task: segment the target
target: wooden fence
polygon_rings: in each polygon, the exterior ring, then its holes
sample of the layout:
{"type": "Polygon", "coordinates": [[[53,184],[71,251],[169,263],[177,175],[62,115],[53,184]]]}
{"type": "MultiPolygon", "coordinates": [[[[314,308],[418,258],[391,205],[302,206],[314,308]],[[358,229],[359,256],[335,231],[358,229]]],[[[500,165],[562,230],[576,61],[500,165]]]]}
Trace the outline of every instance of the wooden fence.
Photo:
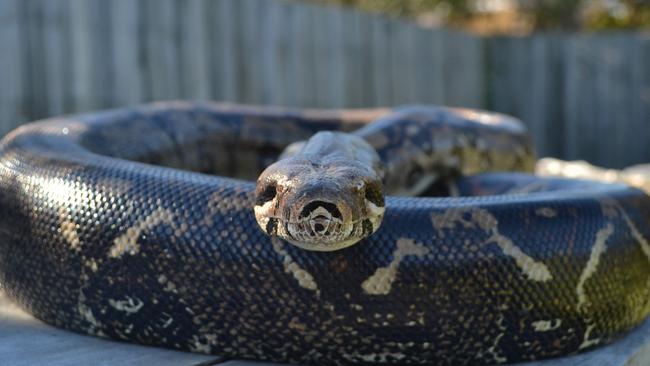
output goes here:
{"type": "Polygon", "coordinates": [[[408,103],[427,103],[486,108],[512,114],[525,120],[533,134],[540,154],[572,159],[583,158],[600,165],[615,167],[650,161],[650,36],[628,33],[600,35],[545,34],[528,37],[480,37],[456,31],[424,28],[411,23],[343,9],[314,6],[295,1],[261,0],[0,0],[0,135],[23,122],[59,114],[102,109],[164,99],[205,99],[293,106],[328,107],[392,106],[408,103]]]}

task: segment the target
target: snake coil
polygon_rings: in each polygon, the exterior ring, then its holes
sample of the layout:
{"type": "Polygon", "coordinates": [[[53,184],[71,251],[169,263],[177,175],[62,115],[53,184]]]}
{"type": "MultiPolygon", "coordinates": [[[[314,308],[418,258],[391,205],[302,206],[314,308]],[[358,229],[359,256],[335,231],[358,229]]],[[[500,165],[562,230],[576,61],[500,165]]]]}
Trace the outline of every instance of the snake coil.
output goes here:
{"type": "MultiPolygon", "coordinates": [[[[518,122],[508,117],[479,111],[426,107],[357,111],[293,111],[200,103],[171,102],[40,121],[19,128],[5,137],[0,146],[0,282],[8,295],[36,317],[56,326],[97,336],[238,358],[313,364],[381,363],[471,365],[523,361],[565,355],[610,342],[645,319],[650,310],[650,199],[638,190],[622,185],[539,177],[520,173],[490,173],[459,179],[453,189],[461,198],[387,196],[383,202],[368,188],[362,196],[379,208],[385,203],[382,226],[358,229],[377,232],[347,248],[329,252],[307,251],[259,229],[253,208],[256,204],[254,179],[290,144],[323,130],[353,132],[374,148],[384,168],[383,186],[388,193],[404,195],[428,188],[442,175],[463,175],[502,170],[531,170],[533,159],[529,140],[518,122]]],[[[314,236],[337,222],[337,212],[329,205],[306,210],[314,236]]]]}

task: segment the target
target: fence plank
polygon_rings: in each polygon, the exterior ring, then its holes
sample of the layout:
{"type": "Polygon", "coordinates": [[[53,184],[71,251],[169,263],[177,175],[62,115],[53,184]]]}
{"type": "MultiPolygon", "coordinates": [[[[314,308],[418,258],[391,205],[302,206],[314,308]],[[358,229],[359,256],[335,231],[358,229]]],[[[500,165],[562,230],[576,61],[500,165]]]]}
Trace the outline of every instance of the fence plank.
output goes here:
{"type": "Polygon", "coordinates": [[[178,17],[179,45],[178,56],[179,67],[180,97],[184,99],[204,100],[209,99],[209,91],[206,38],[206,19],[203,15],[206,11],[207,5],[205,0],[186,0],[177,2],[176,7],[179,13],[178,17]]]}
{"type": "Polygon", "coordinates": [[[316,63],[316,47],[313,41],[314,26],[314,22],[317,15],[318,8],[314,6],[306,6],[304,7],[294,7],[292,11],[293,12],[290,42],[291,46],[290,59],[291,68],[294,76],[290,82],[291,98],[293,105],[304,107],[308,106],[313,107],[317,106],[317,90],[320,86],[316,84],[316,73],[314,72],[316,63]]]}
{"type": "Polygon", "coordinates": [[[148,0],[146,4],[144,15],[146,22],[147,61],[148,65],[151,98],[155,100],[165,100],[179,97],[178,52],[177,44],[177,17],[176,2],[172,0],[148,0]]]}
{"type": "Polygon", "coordinates": [[[47,116],[47,95],[45,71],[46,67],[44,54],[43,35],[42,29],[43,25],[43,6],[36,0],[29,0],[20,2],[21,42],[25,42],[23,49],[23,58],[25,61],[25,72],[24,76],[25,94],[25,99],[27,106],[26,112],[29,119],[39,119],[47,116]]]}
{"type": "Polygon", "coordinates": [[[455,32],[445,31],[445,52],[444,56],[445,68],[445,78],[446,92],[445,103],[455,106],[476,107],[480,107],[484,105],[484,84],[483,75],[485,75],[484,66],[483,43],[483,39],[479,37],[474,37],[461,32],[455,32]]]}
{"type": "Polygon", "coordinates": [[[413,102],[435,104],[444,104],[443,100],[444,96],[443,67],[439,53],[440,37],[437,31],[429,29],[414,28],[413,43],[413,47],[412,51],[414,59],[413,64],[414,70],[412,71],[413,81],[413,102]]]}
{"type": "MultiPolygon", "coordinates": [[[[633,98],[635,109],[634,119],[636,123],[627,129],[632,130],[641,142],[639,145],[641,149],[638,156],[626,159],[626,163],[631,164],[636,164],[650,161],[650,123],[650,66],[650,34],[637,35],[636,56],[633,60],[635,66],[633,67],[634,73],[632,78],[635,82],[633,89],[633,98]]],[[[626,133],[629,137],[632,133],[626,133]]]]}
{"type": "Polygon", "coordinates": [[[0,89],[0,134],[4,135],[20,123],[25,121],[27,117],[22,109],[24,92],[23,79],[24,74],[23,65],[22,49],[25,44],[20,38],[19,7],[18,0],[0,0],[0,49],[4,50],[0,55],[0,79],[3,85],[0,89]]]}
{"type": "Polygon", "coordinates": [[[332,107],[336,108],[344,106],[344,67],[343,69],[344,58],[342,24],[341,13],[335,9],[328,7],[322,7],[317,9],[318,13],[313,19],[314,21],[313,25],[314,29],[312,41],[314,45],[314,61],[313,68],[310,72],[314,74],[315,78],[313,88],[316,94],[316,105],[326,107],[332,107]]]}
{"type": "MultiPolygon", "coordinates": [[[[88,9],[90,2],[83,0],[72,0],[70,7],[70,19],[72,30],[72,37],[71,35],[72,47],[71,60],[73,72],[71,78],[72,85],[73,107],[75,111],[87,111],[99,108],[99,104],[95,95],[97,89],[92,86],[92,68],[91,45],[93,38],[93,33],[88,22],[88,9]]],[[[37,70],[32,69],[31,72],[37,72],[37,70]]]]}
{"type": "Polygon", "coordinates": [[[68,17],[69,13],[67,7],[68,3],[64,0],[54,0],[43,3],[43,22],[42,33],[44,49],[42,50],[45,61],[45,85],[40,87],[46,88],[47,95],[45,98],[46,103],[45,108],[46,115],[57,115],[62,114],[69,109],[66,105],[70,75],[69,64],[66,60],[70,50],[68,46],[67,38],[69,33],[68,23],[68,17]]]}
{"type": "Polygon", "coordinates": [[[391,38],[395,22],[389,19],[378,17],[374,17],[372,21],[372,36],[371,40],[372,44],[372,63],[373,83],[372,87],[373,93],[373,105],[389,105],[393,99],[392,95],[393,87],[391,75],[390,71],[392,59],[391,52],[391,38]]]}
{"type": "Polygon", "coordinates": [[[410,104],[416,103],[418,98],[415,93],[419,70],[415,65],[415,38],[417,29],[415,25],[404,22],[396,22],[391,34],[390,43],[391,67],[390,72],[392,80],[392,97],[390,103],[391,105],[410,104]]]}
{"type": "Polygon", "coordinates": [[[584,78],[580,58],[582,51],[585,47],[584,42],[580,37],[575,36],[567,38],[565,46],[565,74],[563,90],[563,94],[565,97],[565,107],[563,118],[565,124],[564,129],[565,132],[563,136],[564,158],[573,160],[578,158],[580,149],[578,142],[580,130],[580,116],[584,112],[579,103],[582,101],[581,94],[582,91],[580,87],[584,78]]]}
{"type": "Polygon", "coordinates": [[[138,3],[131,0],[116,0],[109,2],[111,3],[112,51],[111,61],[113,65],[114,85],[114,92],[113,99],[116,105],[133,105],[141,102],[144,98],[141,71],[144,68],[140,61],[140,56],[139,52],[142,46],[140,42],[139,31],[139,10],[138,3]]]}
{"type": "Polygon", "coordinates": [[[261,74],[261,58],[259,52],[260,24],[266,22],[267,17],[265,12],[267,2],[254,0],[239,0],[241,4],[241,10],[238,31],[241,37],[240,50],[243,72],[239,75],[243,93],[239,95],[239,100],[246,102],[259,104],[262,102],[262,98],[260,78],[261,74]]]}
{"type": "Polygon", "coordinates": [[[261,25],[259,43],[260,41],[260,76],[262,99],[263,104],[281,105],[286,104],[287,100],[286,96],[287,92],[286,74],[291,71],[284,67],[287,63],[287,44],[283,42],[284,30],[282,19],[288,5],[280,2],[268,2],[266,11],[265,20],[261,25]]]}
{"type": "Polygon", "coordinates": [[[357,11],[352,11],[343,13],[342,25],[344,62],[342,74],[343,82],[342,104],[346,107],[363,107],[369,105],[369,92],[367,87],[369,82],[370,73],[367,67],[369,56],[369,45],[365,42],[363,37],[366,36],[369,29],[368,17],[357,11]]]}
{"type": "Polygon", "coordinates": [[[643,57],[632,37],[619,35],[602,35],[600,36],[578,36],[572,39],[566,49],[567,59],[565,97],[566,95],[564,124],[568,134],[565,143],[566,155],[572,159],[584,159],[600,165],[619,168],[632,163],[647,162],[650,158],[641,146],[647,145],[644,125],[642,112],[634,113],[635,109],[642,110],[643,101],[635,98],[643,88],[643,66],[638,69],[639,79],[632,75],[635,63],[641,61],[643,57]]]}
{"type": "Polygon", "coordinates": [[[234,37],[235,31],[234,27],[235,23],[235,0],[223,0],[216,2],[210,1],[208,4],[208,13],[204,21],[208,26],[208,35],[205,46],[208,50],[207,56],[210,67],[210,97],[214,99],[228,101],[233,101],[237,100],[238,89],[237,76],[237,61],[236,46],[234,37]]]}
{"type": "Polygon", "coordinates": [[[561,66],[558,60],[557,44],[553,35],[539,35],[532,37],[498,37],[489,41],[489,51],[486,56],[489,69],[488,83],[489,87],[487,107],[496,111],[513,115],[523,120],[527,125],[533,137],[539,152],[545,155],[559,156],[562,152],[557,136],[562,133],[561,114],[562,106],[560,102],[562,98],[552,98],[560,95],[561,88],[560,79],[553,76],[561,74],[561,66]],[[529,87],[523,93],[522,90],[525,86],[529,87]]]}

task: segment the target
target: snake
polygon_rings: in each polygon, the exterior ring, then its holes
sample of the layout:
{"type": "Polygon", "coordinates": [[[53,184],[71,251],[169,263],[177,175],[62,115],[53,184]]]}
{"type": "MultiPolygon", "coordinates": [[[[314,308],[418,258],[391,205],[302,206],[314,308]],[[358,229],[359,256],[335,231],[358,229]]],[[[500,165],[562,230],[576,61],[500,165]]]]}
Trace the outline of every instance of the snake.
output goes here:
{"type": "Polygon", "coordinates": [[[99,337],[240,359],[307,364],[407,364],[474,365],[510,363],[569,355],[610,343],[643,322],[650,310],[650,198],[640,190],[621,184],[530,175],[535,161],[534,150],[523,124],[513,117],[481,110],[430,106],[337,110],[296,109],[203,102],[170,101],[48,119],[19,126],[0,142],[0,282],[6,295],[38,319],[57,327],[99,337]]]}

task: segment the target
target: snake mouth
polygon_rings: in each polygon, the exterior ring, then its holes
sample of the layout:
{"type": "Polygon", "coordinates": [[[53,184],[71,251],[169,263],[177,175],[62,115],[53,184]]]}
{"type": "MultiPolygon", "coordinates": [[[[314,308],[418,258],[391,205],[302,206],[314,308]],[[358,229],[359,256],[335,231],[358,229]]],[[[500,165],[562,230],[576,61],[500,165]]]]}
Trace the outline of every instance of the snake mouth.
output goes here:
{"type": "Polygon", "coordinates": [[[335,203],[322,200],[314,200],[304,205],[295,221],[290,221],[286,223],[286,232],[294,239],[302,242],[306,245],[327,245],[333,242],[339,241],[350,233],[350,224],[346,225],[341,210],[335,203]]]}
{"type": "MultiPolygon", "coordinates": [[[[278,201],[273,200],[255,208],[257,221],[267,234],[279,237],[303,249],[318,251],[331,251],[345,248],[372,234],[379,227],[382,220],[385,208],[365,199],[360,202],[352,201],[339,197],[338,204],[322,196],[314,200],[304,201],[287,200],[281,196],[278,201]]],[[[299,194],[292,197],[303,196],[299,194]]]]}
{"type": "Polygon", "coordinates": [[[324,237],[332,234],[330,227],[333,229],[338,228],[343,221],[342,213],[334,203],[317,200],[309,203],[303,208],[299,216],[300,218],[299,222],[308,222],[306,233],[312,237],[319,236],[324,237]]]}

